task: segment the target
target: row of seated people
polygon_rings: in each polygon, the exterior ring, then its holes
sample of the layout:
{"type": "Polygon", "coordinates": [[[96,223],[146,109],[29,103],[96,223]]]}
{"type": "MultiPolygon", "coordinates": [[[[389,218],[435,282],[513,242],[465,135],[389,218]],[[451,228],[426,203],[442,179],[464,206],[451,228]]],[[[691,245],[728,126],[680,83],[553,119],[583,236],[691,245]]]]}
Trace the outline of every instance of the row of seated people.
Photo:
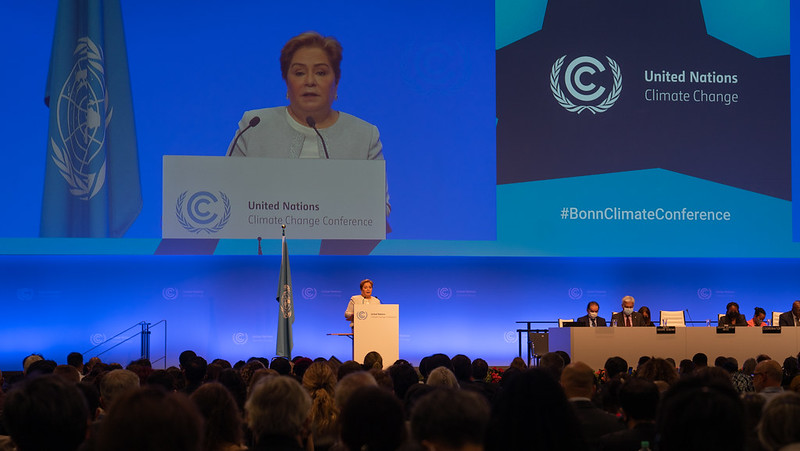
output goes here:
{"type": "MultiPolygon", "coordinates": [[[[635,299],[631,296],[622,297],[621,312],[613,312],[610,323],[599,314],[600,306],[597,301],[590,301],[587,305],[586,310],[587,314],[574,321],[559,319],[559,328],[565,324],[588,327],[605,327],[609,326],[632,327],[655,326],[649,307],[643,306],[635,311],[635,299]]],[[[766,320],[766,311],[760,307],[755,307],[753,317],[749,320],[742,314],[738,303],[732,301],[727,304],[725,314],[718,314],[717,326],[739,326],[760,327],[766,325],[771,321],[779,326],[800,326],[800,301],[794,301],[791,310],[782,313],[774,312],[772,320],[766,320]]],[[[670,325],[685,325],[684,311],[661,311],[660,324],[665,326],[670,325]]]]}
{"type": "Polygon", "coordinates": [[[418,369],[401,359],[384,371],[381,356],[373,352],[364,357],[364,364],[304,358],[267,360],[259,357],[235,364],[219,359],[209,363],[189,350],[180,355],[180,368],[154,370],[146,359],[130,363],[127,368],[98,361],[63,365],[31,355],[24,362],[24,378],[13,383],[2,399],[0,450],[37,450],[381,450],[683,450],[690,449],[785,450],[800,446],[800,379],[796,357],[785,358],[783,365],[763,354],[741,366],[732,358],[718,357],[712,367],[703,353],[676,364],[666,359],[644,356],[634,368],[618,356],[609,358],[603,369],[595,370],[559,351],[543,355],[536,367],[529,368],[517,357],[507,369],[490,368],[482,359],[436,354],[422,360],[418,369]]]}

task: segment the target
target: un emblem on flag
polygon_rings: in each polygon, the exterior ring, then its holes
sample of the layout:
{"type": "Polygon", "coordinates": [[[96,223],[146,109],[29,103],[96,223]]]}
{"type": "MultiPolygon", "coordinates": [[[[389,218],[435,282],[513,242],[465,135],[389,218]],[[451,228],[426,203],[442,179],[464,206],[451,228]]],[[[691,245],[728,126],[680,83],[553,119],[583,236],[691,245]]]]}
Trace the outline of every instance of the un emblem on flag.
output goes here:
{"type": "Polygon", "coordinates": [[[179,223],[188,231],[197,234],[204,232],[210,234],[215,233],[223,229],[230,218],[231,212],[231,205],[228,196],[222,192],[218,192],[219,197],[213,193],[206,191],[202,191],[196,192],[187,198],[188,191],[184,191],[178,198],[176,204],[176,215],[179,223]]]}
{"type": "Polygon", "coordinates": [[[76,60],[59,94],[56,107],[57,132],[50,135],[51,157],[61,175],[67,183],[72,195],[83,200],[88,200],[95,196],[105,184],[106,176],[106,162],[105,141],[106,129],[111,121],[113,110],[107,103],[103,51],[87,37],[79,38],[75,53],[76,60]]]}

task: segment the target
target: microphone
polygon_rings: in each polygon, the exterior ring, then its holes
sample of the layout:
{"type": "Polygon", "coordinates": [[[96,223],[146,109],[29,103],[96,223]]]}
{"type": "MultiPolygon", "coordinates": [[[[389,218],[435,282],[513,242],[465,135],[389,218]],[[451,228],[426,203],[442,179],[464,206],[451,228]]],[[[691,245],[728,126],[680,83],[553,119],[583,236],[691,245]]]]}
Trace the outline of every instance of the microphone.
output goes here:
{"type": "Polygon", "coordinates": [[[235,148],[239,138],[248,130],[256,126],[260,123],[260,117],[254,116],[250,121],[248,126],[237,134],[233,143],[226,156],[231,156],[234,148],[235,148]]]}
{"type": "Polygon", "coordinates": [[[685,311],[687,316],[689,317],[689,321],[691,322],[693,327],[694,327],[694,323],[689,313],[689,309],[687,308],[683,310],[685,311]]]}
{"type": "Polygon", "coordinates": [[[306,119],[307,124],[315,131],[320,138],[322,142],[326,160],[327,159],[330,159],[328,153],[326,145],[324,139],[316,127],[316,122],[313,117],[309,116],[306,119]]]}

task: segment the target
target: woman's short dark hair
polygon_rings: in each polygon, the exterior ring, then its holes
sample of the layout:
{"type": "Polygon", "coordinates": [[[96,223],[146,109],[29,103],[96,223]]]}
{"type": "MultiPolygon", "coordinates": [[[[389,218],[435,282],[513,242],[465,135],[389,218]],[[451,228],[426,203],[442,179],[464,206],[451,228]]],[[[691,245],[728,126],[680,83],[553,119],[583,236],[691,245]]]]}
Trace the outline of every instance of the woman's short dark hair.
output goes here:
{"type": "Polygon", "coordinates": [[[291,38],[284,46],[280,55],[280,62],[282,77],[286,81],[288,73],[289,66],[293,57],[297,50],[307,47],[322,49],[327,54],[334,72],[336,84],[339,81],[341,74],[342,46],[337,39],[331,36],[324,37],[320,33],[313,31],[309,31],[291,38]]]}

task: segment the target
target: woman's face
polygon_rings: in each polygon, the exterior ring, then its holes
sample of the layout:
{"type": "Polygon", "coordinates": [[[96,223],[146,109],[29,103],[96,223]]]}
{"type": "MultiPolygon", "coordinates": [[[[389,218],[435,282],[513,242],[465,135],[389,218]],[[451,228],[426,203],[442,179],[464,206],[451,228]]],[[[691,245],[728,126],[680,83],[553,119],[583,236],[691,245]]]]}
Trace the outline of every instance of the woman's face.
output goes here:
{"type": "Polygon", "coordinates": [[[321,115],[327,115],[335,98],[337,86],[333,69],[327,54],[323,49],[315,47],[302,47],[295,52],[290,63],[286,78],[289,100],[293,111],[302,121],[308,116],[314,116],[319,120],[321,115]]]}
{"type": "Polygon", "coordinates": [[[367,282],[366,284],[365,282],[361,289],[361,293],[363,297],[367,298],[371,297],[372,292],[372,288],[373,288],[371,283],[367,282]]]}

